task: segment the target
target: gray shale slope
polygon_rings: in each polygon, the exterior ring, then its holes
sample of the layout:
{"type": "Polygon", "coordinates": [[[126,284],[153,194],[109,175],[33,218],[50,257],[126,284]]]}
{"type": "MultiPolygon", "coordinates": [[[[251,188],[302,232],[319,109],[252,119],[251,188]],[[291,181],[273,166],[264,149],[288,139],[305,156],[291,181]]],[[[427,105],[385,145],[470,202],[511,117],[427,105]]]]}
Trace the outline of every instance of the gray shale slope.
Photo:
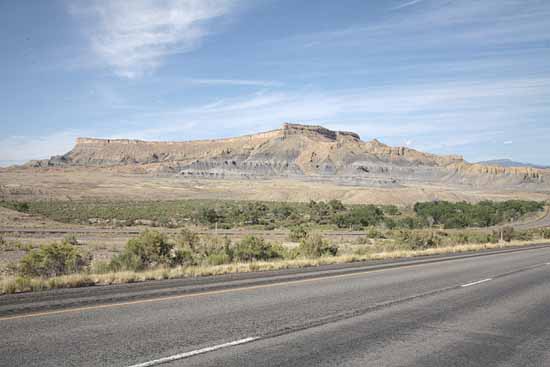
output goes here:
{"type": "Polygon", "coordinates": [[[285,123],[280,129],[256,134],[224,139],[171,142],[150,142],[135,140],[78,138],[75,147],[68,153],[45,160],[32,161],[26,164],[33,167],[102,166],[119,168],[123,171],[159,175],[180,175],[186,177],[211,178],[230,178],[234,177],[257,178],[285,177],[310,180],[329,180],[344,184],[391,187],[406,183],[436,183],[465,185],[473,188],[480,187],[508,188],[528,190],[549,190],[550,170],[522,167],[502,167],[468,163],[460,156],[442,156],[425,153],[405,147],[391,147],[376,140],[364,141],[354,132],[334,131],[318,126],[285,123]]]}

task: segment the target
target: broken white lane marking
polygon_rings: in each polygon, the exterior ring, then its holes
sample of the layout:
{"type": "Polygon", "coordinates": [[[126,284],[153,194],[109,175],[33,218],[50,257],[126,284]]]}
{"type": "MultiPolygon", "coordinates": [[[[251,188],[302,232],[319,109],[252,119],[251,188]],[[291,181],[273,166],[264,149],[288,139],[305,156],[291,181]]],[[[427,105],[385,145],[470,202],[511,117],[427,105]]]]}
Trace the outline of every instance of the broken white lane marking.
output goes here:
{"type": "Polygon", "coordinates": [[[143,363],[130,366],[128,367],[147,367],[156,366],[165,363],[171,362],[182,359],[188,358],[193,356],[210,352],[225,348],[243,344],[251,342],[256,340],[260,338],[254,337],[250,337],[248,338],[242,339],[235,341],[214,346],[196,350],[167,357],[143,363]]]}
{"type": "Polygon", "coordinates": [[[488,278],[486,279],[485,279],[478,281],[461,285],[461,287],[466,287],[476,285],[482,283],[487,282],[492,280],[492,278],[488,278]]]}

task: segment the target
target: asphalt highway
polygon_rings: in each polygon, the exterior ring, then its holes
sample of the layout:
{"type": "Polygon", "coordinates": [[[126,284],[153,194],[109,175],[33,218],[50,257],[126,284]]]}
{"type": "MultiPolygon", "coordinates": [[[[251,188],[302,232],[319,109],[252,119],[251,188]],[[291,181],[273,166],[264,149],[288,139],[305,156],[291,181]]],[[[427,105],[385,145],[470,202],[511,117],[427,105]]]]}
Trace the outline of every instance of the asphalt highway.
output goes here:
{"type": "Polygon", "coordinates": [[[116,288],[103,287],[0,298],[0,366],[119,366],[124,367],[173,366],[550,366],[550,247],[540,248],[473,256],[400,262],[396,264],[357,265],[296,272],[245,276],[192,283],[152,283],[116,288]],[[127,297],[113,297],[117,291],[127,297]]]}

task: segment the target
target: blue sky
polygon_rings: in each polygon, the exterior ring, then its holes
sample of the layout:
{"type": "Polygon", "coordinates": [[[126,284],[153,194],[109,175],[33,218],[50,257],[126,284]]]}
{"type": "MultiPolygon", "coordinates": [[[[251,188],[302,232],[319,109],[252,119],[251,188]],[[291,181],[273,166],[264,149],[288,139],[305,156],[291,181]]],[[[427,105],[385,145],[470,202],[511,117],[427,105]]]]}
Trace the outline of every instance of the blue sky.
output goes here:
{"type": "Polygon", "coordinates": [[[18,1],[0,1],[0,46],[3,52],[0,61],[0,162],[17,162],[64,153],[71,148],[77,136],[134,138],[150,140],[182,140],[231,136],[278,128],[284,121],[318,124],[331,128],[358,132],[365,141],[374,137],[392,145],[404,145],[434,153],[463,155],[470,161],[505,157],[542,164],[550,164],[550,1],[543,0],[415,0],[344,1],[322,0],[134,0],[130,1],[70,0],[18,1]]]}

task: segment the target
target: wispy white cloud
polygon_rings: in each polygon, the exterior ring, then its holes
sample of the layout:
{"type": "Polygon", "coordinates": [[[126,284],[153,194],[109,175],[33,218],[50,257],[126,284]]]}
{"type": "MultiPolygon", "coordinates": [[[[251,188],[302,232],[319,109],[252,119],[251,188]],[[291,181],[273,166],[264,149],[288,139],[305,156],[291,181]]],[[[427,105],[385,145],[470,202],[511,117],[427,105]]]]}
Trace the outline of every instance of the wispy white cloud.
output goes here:
{"type": "Polygon", "coordinates": [[[414,5],[423,1],[424,0],[413,0],[406,2],[391,8],[389,9],[392,10],[397,10],[401,9],[414,5]]]}
{"type": "MultiPolygon", "coordinates": [[[[334,30],[294,36],[292,40],[301,48],[304,44],[308,47],[361,47],[377,54],[390,52],[404,53],[410,57],[409,50],[449,50],[449,45],[474,47],[483,46],[500,46],[518,42],[534,42],[549,41],[550,31],[547,25],[547,20],[550,15],[550,6],[544,1],[530,0],[445,1],[422,0],[423,7],[415,7],[405,16],[399,12],[394,12],[367,25],[362,24],[334,30]]],[[[420,4],[420,0],[411,0],[392,9],[398,9],[420,4]]]]}
{"type": "MultiPolygon", "coordinates": [[[[464,144],[464,140],[458,141],[458,137],[470,136],[487,137],[478,133],[484,131],[489,135],[506,128],[512,128],[525,121],[531,113],[550,113],[550,108],[543,103],[550,88],[550,79],[537,78],[486,82],[434,83],[373,87],[366,89],[327,91],[311,90],[264,92],[219,100],[199,106],[155,112],[140,117],[146,120],[159,122],[155,134],[144,138],[157,139],[166,136],[176,136],[188,139],[204,137],[206,131],[216,132],[209,136],[266,130],[276,127],[285,121],[291,121],[320,124],[337,129],[357,131],[366,138],[382,137],[398,143],[408,140],[411,145],[418,146],[433,138],[434,134],[448,135],[447,139],[437,139],[438,147],[464,144]],[[186,123],[192,123],[202,129],[188,129],[186,123]]],[[[132,134],[144,135],[138,131],[132,134]]]]}
{"type": "Polygon", "coordinates": [[[275,81],[263,80],[232,79],[187,79],[186,82],[197,85],[216,86],[245,86],[268,87],[279,87],[283,85],[283,83],[275,81]]]}
{"type": "Polygon", "coordinates": [[[90,41],[92,51],[101,61],[111,67],[117,75],[133,79],[156,69],[168,55],[187,52],[195,48],[209,32],[208,22],[216,18],[227,15],[235,8],[237,0],[108,0],[91,0],[69,4],[70,12],[80,20],[90,41]]]}

